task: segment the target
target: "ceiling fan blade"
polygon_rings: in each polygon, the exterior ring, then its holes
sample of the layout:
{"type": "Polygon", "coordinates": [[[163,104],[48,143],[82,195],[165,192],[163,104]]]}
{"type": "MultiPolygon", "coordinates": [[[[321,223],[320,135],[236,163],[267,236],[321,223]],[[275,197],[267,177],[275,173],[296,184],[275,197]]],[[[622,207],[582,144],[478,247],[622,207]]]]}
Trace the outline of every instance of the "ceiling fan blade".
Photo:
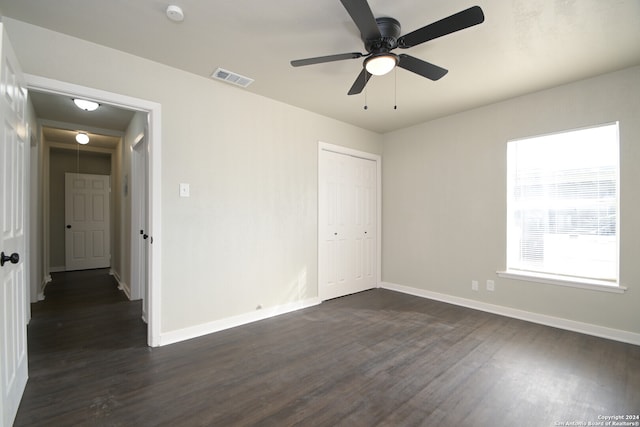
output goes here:
{"type": "Polygon", "coordinates": [[[291,66],[296,67],[310,65],[315,64],[336,61],[350,59],[355,59],[359,58],[363,56],[363,54],[358,52],[354,52],[352,53],[347,53],[331,55],[326,56],[295,60],[291,61],[291,66]]]}
{"type": "Polygon", "coordinates": [[[398,66],[434,81],[438,80],[448,73],[448,70],[409,55],[404,54],[400,54],[399,59],[398,66]]]}
{"type": "Polygon", "coordinates": [[[380,38],[381,34],[375,19],[369,5],[366,0],[341,0],[341,2],[360,31],[363,39],[366,40],[371,40],[380,38]]]}
{"type": "Polygon", "coordinates": [[[363,69],[356,79],[348,93],[348,95],[352,95],[361,93],[364,88],[372,75],[363,68],[363,69]]]}
{"type": "Polygon", "coordinates": [[[484,15],[482,9],[478,6],[474,6],[470,8],[428,25],[402,36],[398,41],[398,46],[402,48],[408,48],[445,35],[479,24],[484,21],[484,15]]]}

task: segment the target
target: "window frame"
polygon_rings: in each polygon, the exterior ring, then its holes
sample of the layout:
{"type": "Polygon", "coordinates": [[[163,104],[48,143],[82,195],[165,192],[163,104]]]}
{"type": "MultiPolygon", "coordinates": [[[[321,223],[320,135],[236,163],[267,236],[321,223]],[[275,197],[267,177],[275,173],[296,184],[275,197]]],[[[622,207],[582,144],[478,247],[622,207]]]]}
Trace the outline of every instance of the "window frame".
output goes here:
{"type": "Polygon", "coordinates": [[[495,272],[499,277],[547,284],[580,288],[598,291],[621,293],[625,292],[627,288],[621,285],[620,280],[620,200],[621,196],[620,187],[620,125],[617,121],[584,127],[508,140],[506,146],[505,168],[506,174],[506,225],[505,256],[505,270],[495,272]],[[508,175],[511,169],[509,155],[509,144],[532,139],[557,136],[564,134],[608,126],[616,125],[617,136],[616,147],[617,166],[616,175],[616,228],[615,239],[616,251],[615,280],[603,280],[571,275],[566,275],[547,272],[523,269],[509,267],[509,240],[511,239],[509,227],[512,222],[509,218],[512,213],[510,209],[511,197],[509,191],[512,187],[512,177],[508,175]]]}

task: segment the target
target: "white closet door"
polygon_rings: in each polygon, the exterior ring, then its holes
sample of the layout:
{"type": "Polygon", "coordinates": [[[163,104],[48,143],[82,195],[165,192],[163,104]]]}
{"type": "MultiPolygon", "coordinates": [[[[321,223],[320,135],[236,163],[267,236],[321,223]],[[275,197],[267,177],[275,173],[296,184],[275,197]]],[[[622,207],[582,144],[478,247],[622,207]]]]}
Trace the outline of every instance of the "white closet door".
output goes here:
{"type": "Polygon", "coordinates": [[[376,235],[377,227],[376,202],[377,166],[375,161],[322,150],[320,161],[321,174],[319,185],[319,295],[322,300],[329,299],[369,289],[375,286],[376,256],[376,235]]]}
{"type": "Polygon", "coordinates": [[[355,264],[354,279],[357,291],[372,288],[375,284],[375,269],[376,235],[377,228],[376,219],[376,165],[374,161],[360,158],[352,158],[352,162],[354,174],[354,193],[353,232],[355,243],[355,264]]]}

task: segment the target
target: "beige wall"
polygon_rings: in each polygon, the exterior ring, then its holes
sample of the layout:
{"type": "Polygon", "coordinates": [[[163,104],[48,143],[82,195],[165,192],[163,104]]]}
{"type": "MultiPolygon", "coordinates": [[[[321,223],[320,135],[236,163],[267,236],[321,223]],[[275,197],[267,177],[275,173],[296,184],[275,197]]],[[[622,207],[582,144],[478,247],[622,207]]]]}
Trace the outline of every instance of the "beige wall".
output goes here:
{"type": "Polygon", "coordinates": [[[640,105],[640,66],[465,112],[385,135],[383,159],[383,280],[400,285],[527,311],[636,333],[640,332],[640,222],[640,105]],[[506,213],[506,142],[511,139],[606,123],[620,121],[621,176],[620,247],[620,280],[629,289],[624,295],[498,278],[495,271],[505,269],[506,213]],[[496,292],[471,291],[471,280],[479,280],[482,285],[488,279],[496,280],[496,292]]]}
{"type": "MultiPolygon", "coordinates": [[[[50,163],[48,180],[50,199],[50,217],[49,221],[50,227],[49,231],[50,239],[50,266],[54,269],[64,269],[65,263],[65,173],[78,171],[77,164],[76,151],[52,148],[49,154],[50,163]]],[[[102,153],[80,152],[79,173],[106,175],[111,175],[111,155],[102,153]]],[[[114,246],[110,250],[114,253],[114,246]]]]}
{"type": "MultiPolygon", "coordinates": [[[[382,137],[375,133],[252,94],[245,90],[158,64],[147,60],[6,18],[6,28],[25,72],[32,74],[157,102],[162,108],[162,229],[153,238],[162,239],[162,333],[254,311],[259,304],[266,308],[317,296],[317,166],[318,140],[370,152],[382,153],[382,137]],[[178,183],[191,184],[191,198],[178,198],[178,183]]],[[[212,69],[219,65],[213,58],[212,69]]]]}

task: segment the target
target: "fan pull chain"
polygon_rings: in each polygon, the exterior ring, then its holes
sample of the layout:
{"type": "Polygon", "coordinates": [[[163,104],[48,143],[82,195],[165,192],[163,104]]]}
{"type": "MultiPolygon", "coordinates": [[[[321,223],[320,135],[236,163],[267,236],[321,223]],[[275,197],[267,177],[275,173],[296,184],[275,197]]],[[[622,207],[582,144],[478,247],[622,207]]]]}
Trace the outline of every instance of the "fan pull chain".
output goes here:
{"type": "Polygon", "coordinates": [[[394,72],[394,110],[397,110],[397,67],[395,67],[394,72]]]}
{"type": "Polygon", "coordinates": [[[76,157],[76,173],[77,177],[79,175],[80,153],[80,144],[78,143],[76,143],[77,150],[76,157]]]}
{"type": "MultiPolygon", "coordinates": [[[[368,109],[367,100],[367,86],[365,85],[364,91],[365,95],[364,111],[368,109]]],[[[366,74],[364,75],[365,83],[366,84],[366,74]]]]}

